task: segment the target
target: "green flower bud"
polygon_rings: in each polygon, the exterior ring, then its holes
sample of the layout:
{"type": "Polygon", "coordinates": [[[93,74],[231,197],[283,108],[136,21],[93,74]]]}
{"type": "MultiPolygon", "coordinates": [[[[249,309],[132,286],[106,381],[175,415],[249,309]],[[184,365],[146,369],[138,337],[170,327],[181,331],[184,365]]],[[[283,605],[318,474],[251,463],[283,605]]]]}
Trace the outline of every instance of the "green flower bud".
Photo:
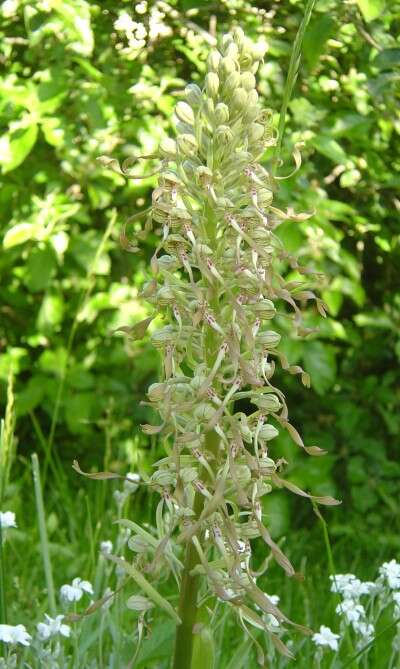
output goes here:
{"type": "Polygon", "coordinates": [[[157,302],[162,306],[166,306],[166,305],[174,303],[176,298],[173,292],[170,287],[166,286],[160,288],[157,293],[156,296],[157,302]]]}
{"type": "Polygon", "coordinates": [[[205,403],[200,403],[195,407],[193,412],[194,416],[198,421],[203,422],[208,422],[214,415],[216,410],[211,404],[205,403]]]}
{"type": "Polygon", "coordinates": [[[237,44],[231,41],[226,47],[224,51],[225,58],[226,57],[228,57],[232,59],[236,59],[239,55],[239,50],[237,44]]]}
{"type": "MultiPolygon", "coordinates": [[[[264,456],[260,458],[259,462],[261,469],[262,467],[263,474],[268,474],[274,473],[275,469],[276,471],[276,466],[274,460],[266,456],[264,456]]],[[[268,426],[271,427],[273,426],[268,426]]]]}
{"type": "Polygon", "coordinates": [[[275,348],[279,344],[281,337],[279,334],[273,331],[258,332],[256,339],[258,344],[265,348],[275,348]]]}
{"type": "Polygon", "coordinates": [[[233,72],[232,72],[228,75],[224,84],[224,92],[230,97],[234,90],[240,86],[241,80],[240,74],[236,71],[235,71],[233,72]]]}
{"type": "Polygon", "coordinates": [[[174,158],[176,155],[176,149],[177,151],[176,142],[172,139],[168,137],[162,140],[160,146],[160,151],[163,156],[169,158],[174,158]]]}
{"type": "Polygon", "coordinates": [[[251,402],[257,406],[263,411],[272,413],[279,411],[282,406],[277,395],[270,393],[266,394],[261,394],[251,399],[251,402]]]}
{"type": "Polygon", "coordinates": [[[166,254],[158,258],[157,263],[158,261],[159,270],[162,271],[172,272],[176,270],[179,265],[178,261],[177,261],[176,257],[166,254]]]}
{"type": "Polygon", "coordinates": [[[140,535],[132,535],[128,540],[128,545],[129,549],[137,553],[144,553],[148,551],[151,547],[146,539],[140,535]]]}
{"type": "Polygon", "coordinates": [[[220,145],[224,145],[230,143],[233,139],[233,134],[231,130],[228,126],[224,125],[222,125],[217,128],[216,133],[216,138],[218,142],[220,145]]]}
{"type": "Polygon", "coordinates": [[[201,103],[202,99],[202,93],[200,87],[195,84],[189,84],[185,89],[185,93],[186,99],[189,105],[194,108],[198,107],[201,103]]]}
{"type": "Polygon", "coordinates": [[[244,42],[245,36],[244,32],[241,27],[237,26],[233,29],[232,34],[233,38],[236,44],[240,47],[242,46],[244,42]]]}
{"type": "Polygon", "coordinates": [[[254,107],[257,105],[258,101],[258,97],[259,97],[257,92],[255,89],[251,89],[248,93],[248,99],[247,97],[248,106],[250,107],[254,107]]]}
{"type": "Polygon", "coordinates": [[[154,607],[154,603],[150,600],[143,596],[139,595],[134,595],[129,597],[126,603],[127,608],[137,611],[141,612],[145,612],[154,607]]]}
{"type": "Polygon", "coordinates": [[[229,74],[236,71],[237,67],[235,61],[229,57],[225,57],[221,59],[219,67],[219,71],[221,75],[225,80],[229,74]]]}
{"type": "Polygon", "coordinates": [[[180,476],[184,484],[187,484],[197,479],[198,477],[198,471],[194,467],[190,467],[188,468],[184,468],[180,470],[180,476]]]}
{"type": "Polygon", "coordinates": [[[245,109],[248,102],[248,93],[244,89],[240,87],[233,91],[231,98],[231,103],[232,107],[237,109],[241,111],[245,109]]]}
{"type": "Polygon", "coordinates": [[[257,194],[258,202],[262,207],[266,207],[270,205],[273,200],[273,194],[271,190],[264,188],[262,188],[258,190],[257,194]]]}
{"type": "Polygon", "coordinates": [[[276,310],[273,302],[267,298],[263,298],[263,299],[255,303],[248,306],[254,313],[262,319],[267,320],[273,318],[276,314],[276,310]]]}
{"type": "Polygon", "coordinates": [[[157,402],[163,400],[165,397],[167,387],[165,383],[154,383],[149,386],[147,393],[148,398],[153,402],[157,402]]]}
{"type": "Polygon", "coordinates": [[[278,436],[279,435],[279,431],[273,426],[267,423],[267,424],[263,425],[259,431],[259,435],[260,439],[267,441],[271,440],[278,436]]]}
{"type": "Polygon", "coordinates": [[[216,98],[218,94],[219,86],[219,79],[218,75],[214,72],[210,72],[206,75],[205,82],[206,92],[209,98],[216,98]]]}
{"type": "Polygon", "coordinates": [[[221,124],[225,124],[228,122],[229,118],[229,109],[227,105],[223,103],[218,103],[215,108],[215,117],[216,121],[219,125],[221,124]]]}
{"type": "Polygon", "coordinates": [[[165,486],[176,485],[176,475],[170,470],[162,469],[157,471],[151,476],[150,480],[150,484],[154,485],[158,485],[162,487],[165,486]]]}
{"type": "Polygon", "coordinates": [[[216,50],[212,50],[209,55],[207,59],[207,70],[217,72],[218,70],[221,59],[221,54],[216,50]]]}
{"type": "Polygon", "coordinates": [[[256,84],[256,80],[253,74],[249,72],[243,72],[240,77],[241,85],[246,91],[250,91],[255,88],[256,84]]]}
{"type": "Polygon", "coordinates": [[[196,140],[193,135],[186,133],[178,136],[177,141],[178,150],[185,155],[192,156],[196,154],[198,150],[198,146],[196,140]]]}
{"type": "Polygon", "coordinates": [[[177,334],[175,329],[172,325],[168,325],[152,333],[151,338],[152,345],[156,348],[161,349],[168,345],[175,343],[177,334]]]}
{"type": "Polygon", "coordinates": [[[194,115],[193,110],[189,104],[183,101],[177,103],[175,110],[176,115],[182,122],[187,124],[191,126],[194,124],[194,115]]]}

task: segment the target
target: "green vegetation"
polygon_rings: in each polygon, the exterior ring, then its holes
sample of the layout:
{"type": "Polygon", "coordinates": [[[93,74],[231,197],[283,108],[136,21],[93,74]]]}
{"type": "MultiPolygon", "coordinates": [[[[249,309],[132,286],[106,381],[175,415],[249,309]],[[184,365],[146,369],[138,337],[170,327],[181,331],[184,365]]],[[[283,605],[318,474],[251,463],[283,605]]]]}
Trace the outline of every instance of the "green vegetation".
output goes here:
{"type": "MultiPolygon", "coordinates": [[[[0,459],[0,512],[15,511],[18,528],[1,529],[0,623],[24,624],[31,635],[45,614],[68,613],[73,631],[52,654],[35,663],[20,645],[15,666],[126,668],[137,652],[136,667],[167,667],[172,655],[175,623],[164,604],[178,606],[176,591],[163,586],[161,599],[142,619],[143,574],[127,581],[123,566],[111,564],[99,542],[113,541],[115,553],[129,555],[129,528],[113,522],[126,517],[143,528],[141,540],[149,542],[159,497],[133,481],[88,480],[71,468],[76,459],[84,472],[112,471],[123,477],[130,471],[146,477],[163,452],[156,436],[143,434],[139,425],[154,422],[154,412],[142,403],[148,385],[158,379],[160,362],[148,337],[135,342],[131,329],[152,313],[139,296],[158,238],[153,232],[139,242],[140,253],[129,253],[137,224],[128,218],[150,206],[157,160],[137,161],[132,170],[143,179],[126,179],[95,161],[101,154],[122,160],[152,155],[171,130],[172,112],[188,81],[203,82],[208,54],[217,37],[239,24],[250,38],[265,40],[269,48],[257,76],[262,105],[275,111],[274,126],[278,127],[292,49],[307,3],[285,0],[275,3],[237,1],[203,2],[91,3],[84,0],[5,0],[0,9],[0,206],[2,247],[0,257],[0,392],[2,424],[0,459]],[[107,587],[118,594],[75,624],[71,618],[89,606],[91,591],[74,585],[81,595],[76,604],[61,605],[59,588],[79,577],[93,584],[94,600],[108,596],[107,587]]],[[[335,496],[343,505],[323,511],[323,523],[307,500],[278,491],[264,498],[264,522],[304,580],[290,579],[272,563],[259,585],[265,592],[281,595],[280,608],[294,621],[317,630],[324,624],[339,632],[336,595],[329,595],[331,573],[353,573],[366,580],[375,580],[380,564],[400,556],[398,486],[400,315],[399,268],[400,66],[400,2],[361,0],[346,3],[318,0],[304,35],[298,75],[289,99],[278,174],[287,175],[295,143],[304,142],[301,170],[280,184],[279,207],[315,213],[311,219],[281,224],[278,234],[291,253],[303,249],[300,263],[324,274],[319,290],[330,311],[325,321],[309,309],[305,325],[316,329],[304,340],[292,335],[282,317],[282,348],[291,365],[301,365],[312,378],[311,390],[277,370],[277,385],[284,390],[292,421],[308,445],[317,445],[329,452],[322,458],[309,458],[281,431],[275,448],[290,463],[286,473],[292,483],[318,496],[335,496]]],[[[194,667],[236,668],[258,666],[254,647],[222,607],[214,628],[204,627],[195,642],[194,667]]],[[[371,650],[352,661],[358,651],[350,634],[343,641],[334,667],[394,668],[400,658],[392,653],[393,611],[390,606],[381,613],[371,650]]],[[[270,654],[271,667],[310,667],[319,660],[311,640],[296,633],[283,638],[293,640],[294,662],[270,654]]],[[[2,644],[0,667],[14,666],[6,643],[2,644]]],[[[330,667],[335,654],[323,654],[321,667],[330,667]]],[[[256,546],[257,565],[266,557],[262,544],[256,546]]]]}

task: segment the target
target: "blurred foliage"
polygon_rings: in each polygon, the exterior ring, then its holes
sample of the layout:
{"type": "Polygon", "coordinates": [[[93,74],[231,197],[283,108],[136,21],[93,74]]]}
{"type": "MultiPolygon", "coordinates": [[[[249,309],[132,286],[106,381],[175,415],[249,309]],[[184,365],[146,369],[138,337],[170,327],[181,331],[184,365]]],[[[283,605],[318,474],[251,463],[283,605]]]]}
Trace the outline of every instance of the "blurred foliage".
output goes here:
{"type": "MultiPolygon", "coordinates": [[[[149,344],[135,344],[113,331],[140,321],[146,313],[138,295],[152,251],[152,239],[146,242],[139,257],[124,252],[117,241],[124,220],[149,204],[153,178],[128,181],[95,163],[101,154],[122,158],[151,154],[170,128],[171,111],[188,80],[200,80],[207,51],[219,33],[238,22],[250,36],[263,35],[269,47],[258,85],[267,105],[278,113],[293,40],[305,6],[302,1],[254,2],[231,0],[198,3],[191,0],[95,3],[82,0],[5,0],[1,6],[0,51],[0,212],[3,249],[0,258],[0,376],[2,402],[10,366],[16,374],[19,454],[22,458],[34,450],[42,451],[53,470],[63,477],[73,458],[78,457],[84,468],[121,467],[151,458],[153,445],[138,432],[148,410],[140,404],[146,388],[157,373],[157,361],[149,344]],[[105,238],[115,207],[119,219],[105,238]]],[[[292,480],[317,494],[338,494],[346,507],[333,512],[332,532],[344,536],[376,529],[395,518],[400,467],[396,454],[400,433],[398,366],[400,355],[399,228],[400,98],[400,2],[379,0],[318,0],[305,38],[303,60],[289,109],[281,174],[289,174],[293,143],[304,140],[303,165],[297,176],[283,182],[278,197],[282,205],[316,213],[313,219],[280,227],[286,244],[327,277],[320,287],[331,314],[306,341],[285,338],[285,350],[292,364],[301,361],[312,377],[312,390],[303,390],[295,379],[285,380],[293,420],[310,444],[319,444],[329,452],[324,458],[307,459],[282,437],[277,447],[287,455],[292,480]]],[[[286,532],[290,524],[306,524],[311,517],[309,507],[280,494],[272,494],[265,507],[276,537],[286,532]]],[[[400,543],[394,532],[378,535],[381,550],[400,543]]],[[[143,175],[152,170],[141,160],[136,171],[143,175]]],[[[317,316],[309,315],[310,327],[317,324],[317,316]]]]}

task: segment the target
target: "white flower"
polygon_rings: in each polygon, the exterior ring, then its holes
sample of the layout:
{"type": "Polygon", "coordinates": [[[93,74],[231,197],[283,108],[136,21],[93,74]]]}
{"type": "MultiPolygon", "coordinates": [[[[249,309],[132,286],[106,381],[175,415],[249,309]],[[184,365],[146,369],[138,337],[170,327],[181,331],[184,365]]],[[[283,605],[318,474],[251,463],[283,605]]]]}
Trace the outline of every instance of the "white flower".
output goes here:
{"type": "Polygon", "coordinates": [[[17,0],[5,0],[1,8],[1,11],[3,15],[7,18],[9,18],[16,15],[18,10],[19,5],[19,1],[17,0]]]}
{"type": "Polygon", "coordinates": [[[352,574],[339,574],[337,575],[332,575],[329,577],[332,582],[331,588],[331,592],[339,593],[346,599],[357,599],[362,595],[371,593],[376,586],[371,582],[362,582],[352,574]]]}
{"type": "Polygon", "coordinates": [[[24,625],[19,625],[13,626],[4,624],[0,624],[0,641],[5,643],[16,644],[18,643],[29,647],[32,636],[28,634],[24,625]]]}
{"type": "Polygon", "coordinates": [[[84,593],[86,592],[93,595],[93,588],[90,582],[82,580],[78,577],[73,580],[71,585],[67,584],[62,586],[60,590],[60,595],[63,600],[67,602],[79,601],[84,593]]]}
{"type": "Polygon", "coordinates": [[[128,492],[134,492],[137,490],[139,482],[140,482],[140,475],[136,473],[130,473],[130,472],[126,474],[126,479],[124,482],[124,489],[128,492]]]}
{"type": "Polygon", "coordinates": [[[49,616],[45,613],[46,623],[37,623],[37,629],[40,640],[46,640],[50,638],[59,634],[65,637],[69,637],[71,629],[68,625],[62,623],[64,616],[62,615],[58,615],[54,619],[49,616]]]}
{"type": "Polygon", "coordinates": [[[325,626],[321,626],[320,631],[312,636],[312,639],[316,645],[321,646],[329,646],[332,650],[337,651],[338,649],[338,640],[341,636],[333,633],[329,628],[325,626]]]}
{"type": "Polygon", "coordinates": [[[145,14],[147,11],[147,2],[144,0],[143,1],[137,4],[136,4],[134,8],[136,13],[141,14],[145,14]]]}
{"type": "Polygon", "coordinates": [[[373,639],[374,635],[374,625],[370,624],[363,621],[356,621],[352,623],[354,631],[359,634],[362,639],[363,644],[367,643],[373,639]]]}
{"type": "Polygon", "coordinates": [[[336,607],[336,613],[345,617],[347,621],[353,623],[358,621],[365,616],[365,610],[363,606],[355,603],[352,599],[346,599],[336,607]]]}
{"type": "Polygon", "coordinates": [[[114,23],[114,28],[118,31],[127,33],[131,33],[136,27],[138,23],[134,22],[127,12],[120,12],[118,19],[114,23]]]}
{"type": "Polygon", "coordinates": [[[100,552],[104,555],[108,555],[112,553],[113,548],[113,544],[111,541],[107,540],[106,541],[102,541],[100,544],[100,552]]]}
{"type": "Polygon", "coordinates": [[[388,584],[391,589],[395,590],[400,588],[400,564],[393,559],[389,562],[383,563],[379,569],[379,573],[382,578],[386,580],[388,584]]]}
{"type": "Polygon", "coordinates": [[[0,525],[2,529],[5,529],[13,527],[17,527],[15,516],[15,513],[10,511],[5,511],[7,512],[0,512],[0,525]]]}

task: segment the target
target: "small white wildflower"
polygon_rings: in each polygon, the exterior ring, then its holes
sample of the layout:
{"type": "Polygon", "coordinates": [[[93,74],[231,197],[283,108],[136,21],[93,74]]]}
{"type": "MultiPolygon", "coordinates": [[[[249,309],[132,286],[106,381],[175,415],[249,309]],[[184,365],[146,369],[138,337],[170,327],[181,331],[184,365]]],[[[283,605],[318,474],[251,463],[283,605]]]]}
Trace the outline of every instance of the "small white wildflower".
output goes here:
{"type": "Polygon", "coordinates": [[[382,578],[386,580],[388,585],[391,589],[395,590],[400,588],[400,563],[396,562],[393,558],[390,562],[383,563],[379,569],[379,574],[382,578]]]}
{"type": "Polygon", "coordinates": [[[147,11],[147,2],[144,0],[143,1],[137,4],[136,4],[134,8],[136,13],[141,15],[146,13],[147,11]]]}
{"type": "Polygon", "coordinates": [[[118,19],[114,23],[114,28],[118,31],[128,33],[134,32],[133,31],[137,25],[132,19],[127,12],[120,12],[118,19]]]}
{"type": "Polygon", "coordinates": [[[346,599],[358,599],[362,595],[371,593],[375,586],[375,584],[370,582],[363,582],[352,574],[338,574],[330,577],[331,582],[332,580],[331,591],[340,594],[346,599]]]}
{"type": "Polygon", "coordinates": [[[113,548],[113,544],[111,541],[107,540],[106,541],[102,541],[100,544],[100,552],[104,555],[108,555],[112,553],[113,548]]]}
{"type": "Polygon", "coordinates": [[[354,631],[361,637],[362,644],[368,643],[370,641],[374,638],[374,625],[370,624],[363,621],[356,621],[352,623],[354,631]]]}
{"type": "Polygon", "coordinates": [[[130,472],[126,474],[126,479],[124,482],[124,490],[128,492],[135,492],[141,479],[139,474],[130,472]]]}
{"type": "Polygon", "coordinates": [[[147,35],[147,31],[145,27],[142,23],[138,23],[135,32],[135,38],[138,40],[143,40],[147,35]]]}
{"type": "Polygon", "coordinates": [[[60,594],[61,598],[66,602],[79,601],[85,592],[93,595],[93,588],[90,582],[82,580],[78,577],[73,580],[71,585],[67,584],[63,585],[60,590],[60,594]]]}
{"type": "Polygon", "coordinates": [[[365,611],[364,607],[360,604],[356,604],[352,599],[346,599],[336,607],[336,611],[339,615],[343,615],[348,622],[353,623],[358,621],[365,616],[365,611]]]}
{"type": "Polygon", "coordinates": [[[64,616],[62,615],[58,615],[54,619],[49,616],[45,614],[46,623],[38,623],[37,628],[38,634],[40,639],[44,641],[50,638],[59,634],[65,637],[69,637],[71,629],[68,625],[62,623],[64,616]]]}
{"type": "Polygon", "coordinates": [[[3,643],[16,644],[21,644],[25,646],[29,646],[32,637],[28,634],[24,625],[19,625],[13,626],[5,624],[0,624],[0,639],[3,643]]]}
{"type": "Polygon", "coordinates": [[[312,639],[316,645],[321,646],[327,646],[336,652],[338,649],[338,639],[340,639],[340,635],[333,633],[329,628],[325,626],[321,626],[320,631],[312,636],[312,639]]]}
{"type": "Polygon", "coordinates": [[[13,527],[16,528],[17,526],[15,517],[15,513],[10,511],[5,511],[7,512],[0,512],[0,525],[2,529],[5,529],[13,527]]]}

